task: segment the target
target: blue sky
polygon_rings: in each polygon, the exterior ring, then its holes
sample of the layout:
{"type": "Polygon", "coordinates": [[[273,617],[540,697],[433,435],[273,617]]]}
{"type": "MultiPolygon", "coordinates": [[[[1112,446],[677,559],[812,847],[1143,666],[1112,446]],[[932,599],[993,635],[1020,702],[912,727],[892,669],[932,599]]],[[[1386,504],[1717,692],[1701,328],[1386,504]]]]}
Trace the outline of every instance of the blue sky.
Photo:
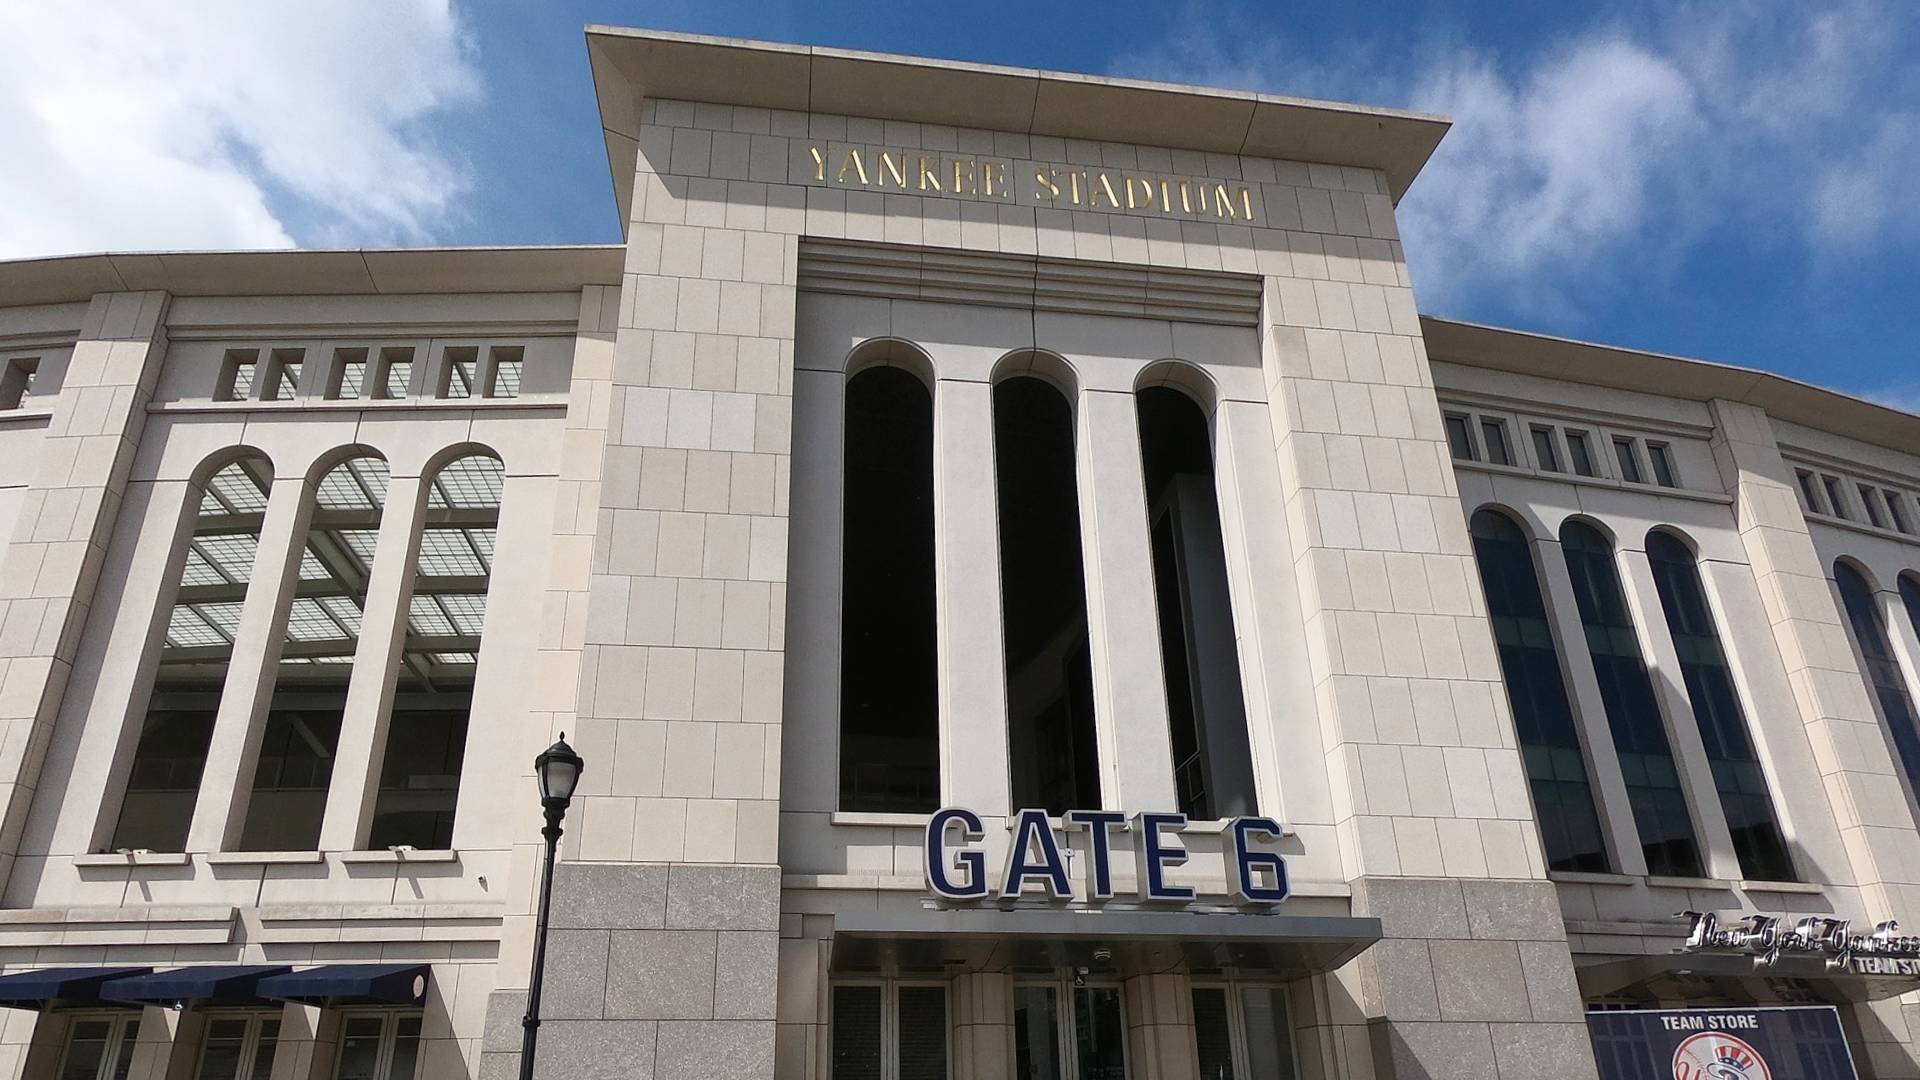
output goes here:
{"type": "Polygon", "coordinates": [[[43,42],[43,68],[0,72],[0,144],[24,146],[42,166],[0,178],[0,256],[111,248],[612,242],[618,233],[581,30],[600,22],[1173,80],[1411,107],[1453,115],[1457,125],[1400,209],[1417,293],[1425,312],[1762,367],[1920,410],[1920,351],[1906,322],[1920,289],[1920,69],[1920,2],[1881,0],[1812,4],[1741,0],[1708,4],[1296,3],[1279,0],[1082,4],[699,0],[578,3],[401,1],[324,6],[325,15],[262,14],[239,0],[180,5],[132,0],[77,21],[19,6],[0,13],[0,35],[43,42]]]}

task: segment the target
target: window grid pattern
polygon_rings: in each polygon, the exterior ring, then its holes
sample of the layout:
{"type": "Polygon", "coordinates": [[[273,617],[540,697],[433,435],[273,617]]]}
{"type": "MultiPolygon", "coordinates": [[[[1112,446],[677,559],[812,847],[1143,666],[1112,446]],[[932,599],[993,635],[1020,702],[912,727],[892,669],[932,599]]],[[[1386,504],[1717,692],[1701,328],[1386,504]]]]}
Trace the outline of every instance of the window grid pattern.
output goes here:
{"type": "Polygon", "coordinates": [[[1472,516],[1471,532],[1512,714],[1514,718],[1549,868],[1566,871],[1606,872],[1610,867],[1580,740],[1529,543],[1518,525],[1502,515],[1485,509],[1472,516]]]}
{"type": "Polygon", "coordinates": [[[1812,462],[1792,463],[1801,509],[1808,515],[1841,521],[1885,535],[1914,539],[1920,536],[1916,531],[1920,503],[1909,483],[1857,475],[1812,462]]]}
{"type": "Polygon", "coordinates": [[[1561,531],[1562,548],[1584,628],[1591,659],[1650,875],[1700,876],[1703,870],[1698,842],[1659,706],[1620,584],[1611,544],[1595,528],[1571,521],[1561,531]]]}
{"type": "Polygon", "coordinates": [[[1657,529],[1647,537],[1647,554],[1703,744],[1744,877],[1752,880],[1797,881],[1765,774],[1749,734],[1749,728],[1693,553],[1674,537],[1657,529]]]}
{"type": "Polygon", "coordinates": [[[1462,406],[1443,411],[1443,425],[1453,459],[1542,472],[1680,489],[1683,485],[1672,441],[1624,432],[1610,432],[1522,414],[1462,406]],[[1609,446],[1614,453],[1604,461],[1596,452],[1596,438],[1603,453],[1609,446]]]}

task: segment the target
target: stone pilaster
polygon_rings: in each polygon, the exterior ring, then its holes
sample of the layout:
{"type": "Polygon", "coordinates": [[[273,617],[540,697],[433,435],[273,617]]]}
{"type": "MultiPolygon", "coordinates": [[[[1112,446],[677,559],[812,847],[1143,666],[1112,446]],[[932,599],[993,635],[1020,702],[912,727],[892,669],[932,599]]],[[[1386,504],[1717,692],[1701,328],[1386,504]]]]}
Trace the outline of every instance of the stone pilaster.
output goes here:
{"type": "Polygon", "coordinates": [[[1125,981],[1124,986],[1130,1068],[1137,1074],[1164,1080],[1200,1080],[1197,1070],[1198,1054],[1190,977],[1178,972],[1134,976],[1125,981]]]}
{"type": "Polygon", "coordinates": [[[1011,1080],[1015,1075],[1012,999],[1013,982],[1011,974],[974,972],[958,975],[949,983],[949,1003],[952,1031],[952,1075],[987,1080],[1011,1080]]]}
{"type": "Polygon", "coordinates": [[[0,625],[37,627],[34,633],[0,635],[0,827],[0,880],[10,874],[40,771],[107,549],[166,346],[164,323],[169,297],[159,292],[97,294],[90,304],[39,452],[39,465],[0,564],[0,625]]]}

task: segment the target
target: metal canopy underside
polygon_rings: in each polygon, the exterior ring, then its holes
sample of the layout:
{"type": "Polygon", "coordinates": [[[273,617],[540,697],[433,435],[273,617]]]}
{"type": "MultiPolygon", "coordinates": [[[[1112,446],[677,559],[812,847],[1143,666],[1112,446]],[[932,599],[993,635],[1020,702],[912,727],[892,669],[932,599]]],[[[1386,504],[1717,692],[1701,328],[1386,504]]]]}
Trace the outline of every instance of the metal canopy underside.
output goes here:
{"type": "Polygon", "coordinates": [[[1612,996],[1642,996],[1659,1001],[1714,998],[1741,1004],[1816,999],[1834,1004],[1883,1000],[1920,989],[1920,977],[1866,975],[1829,969],[1824,959],[1816,956],[1782,956],[1772,965],[1761,967],[1753,956],[1704,953],[1634,956],[1576,967],[1577,982],[1584,997],[1590,999],[1612,996]]]}
{"type": "Polygon", "coordinates": [[[1090,974],[1127,975],[1170,970],[1290,978],[1339,968],[1381,937],[1381,921],[1370,917],[1297,916],[1133,910],[1115,911],[1008,910],[981,908],[836,914],[832,962],[834,972],[849,974],[952,973],[958,971],[1053,972],[1061,968],[1088,968],[1090,974]]]}

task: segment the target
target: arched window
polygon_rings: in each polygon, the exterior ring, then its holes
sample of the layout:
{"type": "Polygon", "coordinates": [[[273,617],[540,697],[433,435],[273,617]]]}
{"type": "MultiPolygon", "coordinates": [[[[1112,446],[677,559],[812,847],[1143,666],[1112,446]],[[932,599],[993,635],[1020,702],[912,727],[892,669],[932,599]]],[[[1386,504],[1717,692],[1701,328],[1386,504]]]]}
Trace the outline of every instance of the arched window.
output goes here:
{"type": "Polygon", "coordinates": [[[329,469],[318,484],[277,663],[241,841],[242,850],[308,851],[317,848],[366,598],[367,586],[389,483],[388,463],[372,455],[352,458],[329,469]]]}
{"type": "Polygon", "coordinates": [[[1136,394],[1151,537],[1157,608],[1179,810],[1196,819],[1214,819],[1255,813],[1255,788],[1214,476],[1210,434],[1205,414],[1188,395],[1168,387],[1147,387],[1136,394]]]}
{"type": "Polygon", "coordinates": [[[505,469],[499,459],[483,453],[454,459],[430,476],[389,728],[368,842],[374,850],[405,844],[420,849],[448,849],[450,845],[499,517],[505,469]]]}
{"type": "Polygon", "coordinates": [[[221,467],[200,489],[179,584],[170,608],[156,672],[110,848],[175,852],[184,850],[239,622],[251,579],[272,477],[271,465],[255,454],[221,467]]]}
{"type": "Polygon", "coordinates": [[[1899,579],[1899,590],[1906,610],[1916,635],[1920,637],[1920,578],[1910,572],[1901,575],[1899,579]]]}
{"type": "MultiPolygon", "coordinates": [[[[1913,791],[1920,795],[1920,725],[1872,588],[1858,570],[1845,561],[1835,563],[1834,574],[1855,642],[1864,664],[1864,673],[1913,791]]],[[[1903,589],[1903,596],[1912,594],[1910,589],[1903,589]]]]}
{"type": "Polygon", "coordinates": [[[1013,806],[1046,808],[1050,813],[1101,805],[1077,486],[1073,412],[1070,403],[1053,385],[1029,375],[1003,379],[994,389],[995,450],[1013,806]]]}
{"type": "Polygon", "coordinates": [[[1647,535],[1646,551],[1698,727],[1744,878],[1777,882],[1796,880],[1766,777],[1758,759],[1692,550],[1669,533],[1656,529],[1647,535]]]}
{"type": "Polygon", "coordinates": [[[851,811],[920,812],[938,808],[940,795],[934,533],[932,399],[924,381],[901,367],[885,366],[864,369],[848,381],[846,403],[840,718],[840,808],[851,811]]]}
{"type": "Polygon", "coordinates": [[[1702,861],[1689,810],[1650,677],[1640,651],[1634,625],[1621,588],[1611,543],[1593,527],[1576,521],[1567,523],[1561,530],[1562,547],[1649,873],[1654,875],[1701,876],[1702,861]]]}
{"type": "Polygon", "coordinates": [[[1529,543],[1520,528],[1503,514],[1482,509],[1471,519],[1471,533],[1504,678],[1549,867],[1556,870],[1606,872],[1610,867],[1576,725],[1529,543]]]}

